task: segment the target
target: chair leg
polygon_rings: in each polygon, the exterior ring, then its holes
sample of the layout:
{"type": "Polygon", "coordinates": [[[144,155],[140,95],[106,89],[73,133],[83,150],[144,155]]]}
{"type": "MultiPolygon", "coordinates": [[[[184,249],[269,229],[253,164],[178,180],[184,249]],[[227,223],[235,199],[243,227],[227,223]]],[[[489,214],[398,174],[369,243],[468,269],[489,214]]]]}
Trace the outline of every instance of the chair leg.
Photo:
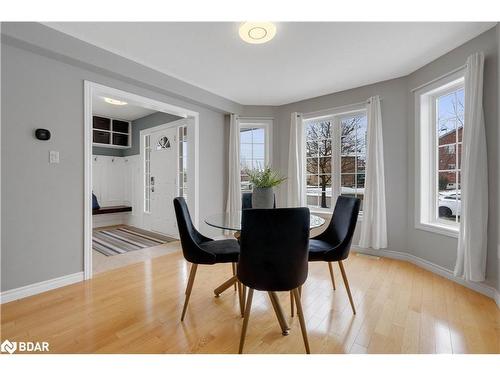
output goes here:
{"type": "Polygon", "coordinates": [[[240,309],[241,317],[244,317],[245,308],[246,290],[246,286],[245,286],[240,282],[238,280],[238,293],[239,297],[240,309]]]}
{"type": "Polygon", "coordinates": [[[347,292],[348,296],[352,309],[354,316],[356,313],[356,312],[353,300],[350,289],[347,277],[345,271],[342,261],[338,261],[339,265],[343,279],[347,292]]]}
{"type": "Polygon", "coordinates": [[[245,310],[244,317],[241,334],[240,341],[239,350],[239,354],[242,354],[246,335],[251,308],[254,290],[250,288],[249,289],[248,294],[248,298],[245,305],[245,310]]]}
{"type": "Polygon", "coordinates": [[[181,317],[181,321],[185,320],[184,319],[187,308],[191,293],[194,282],[195,277],[198,265],[199,264],[192,264],[188,281],[187,287],[185,293],[185,300],[181,317]]]}
{"type": "MultiPolygon", "coordinates": [[[[233,276],[236,276],[236,264],[234,263],[232,263],[232,272],[233,276]]],[[[237,285],[235,282],[234,287],[234,291],[237,291],[237,285]]]]}
{"type": "Polygon", "coordinates": [[[328,262],[329,269],[332,282],[333,288],[333,290],[336,290],[336,288],[334,276],[332,264],[331,262],[328,262]]]}
{"type": "Polygon", "coordinates": [[[290,291],[290,297],[291,313],[291,317],[294,317],[294,302],[293,293],[294,292],[290,291]]]}
{"type": "Polygon", "coordinates": [[[293,293],[295,300],[297,308],[297,315],[298,315],[302,333],[303,338],[306,351],[307,354],[310,354],[310,350],[305,322],[305,320],[303,312],[300,297],[299,290],[298,288],[293,290],[293,293]]]}

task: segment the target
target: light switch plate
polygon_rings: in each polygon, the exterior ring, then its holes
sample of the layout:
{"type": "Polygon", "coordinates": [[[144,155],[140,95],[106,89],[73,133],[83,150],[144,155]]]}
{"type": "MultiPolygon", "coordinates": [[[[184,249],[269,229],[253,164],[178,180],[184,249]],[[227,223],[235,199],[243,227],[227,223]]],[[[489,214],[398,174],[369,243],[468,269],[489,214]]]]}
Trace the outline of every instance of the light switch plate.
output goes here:
{"type": "Polygon", "coordinates": [[[49,163],[59,163],[59,152],[57,151],[50,151],[49,154],[49,163]]]}

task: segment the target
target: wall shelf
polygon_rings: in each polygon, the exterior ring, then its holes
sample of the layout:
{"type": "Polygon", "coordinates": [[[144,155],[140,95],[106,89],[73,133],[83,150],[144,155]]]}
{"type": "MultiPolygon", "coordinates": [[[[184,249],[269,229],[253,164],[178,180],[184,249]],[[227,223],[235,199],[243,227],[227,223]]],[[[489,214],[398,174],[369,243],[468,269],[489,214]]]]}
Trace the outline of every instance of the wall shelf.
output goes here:
{"type": "Polygon", "coordinates": [[[95,115],[93,117],[93,127],[92,131],[93,137],[93,146],[108,148],[122,149],[131,148],[131,122],[118,119],[95,115]]]}

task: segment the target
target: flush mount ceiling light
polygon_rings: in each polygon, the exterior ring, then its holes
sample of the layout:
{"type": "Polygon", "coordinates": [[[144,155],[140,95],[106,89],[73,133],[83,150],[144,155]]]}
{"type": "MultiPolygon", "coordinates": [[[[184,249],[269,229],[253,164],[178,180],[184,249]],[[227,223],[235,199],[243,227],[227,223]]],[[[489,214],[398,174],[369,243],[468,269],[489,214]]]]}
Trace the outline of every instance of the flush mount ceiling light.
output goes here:
{"type": "Polygon", "coordinates": [[[121,106],[129,104],[127,102],[119,100],[106,97],[103,97],[104,101],[110,104],[115,105],[121,106]]]}
{"type": "Polygon", "coordinates": [[[262,44],[267,42],[274,38],[276,31],[276,27],[273,23],[269,22],[245,22],[240,26],[239,31],[240,38],[244,41],[251,44],[262,44]]]}

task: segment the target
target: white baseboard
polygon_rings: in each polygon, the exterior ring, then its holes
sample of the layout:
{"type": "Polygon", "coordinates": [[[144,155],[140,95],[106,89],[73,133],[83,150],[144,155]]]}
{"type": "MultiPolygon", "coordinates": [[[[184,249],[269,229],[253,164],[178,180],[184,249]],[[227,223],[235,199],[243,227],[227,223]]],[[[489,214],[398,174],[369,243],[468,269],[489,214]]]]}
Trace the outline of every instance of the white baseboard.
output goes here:
{"type": "Polygon", "coordinates": [[[500,308],[500,293],[494,288],[483,283],[471,282],[455,276],[452,271],[421,258],[415,256],[411,254],[407,253],[381,249],[376,250],[372,249],[361,248],[357,246],[352,246],[352,248],[355,252],[372,255],[407,261],[429,271],[439,275],[466,287],[491,298],[495,301],[498,307],[500,308]]]}
{"type": "Polygon", "coordinates": [[[9,302],[27,297],[61,287],[78,282],[83,281],[84,277],[83,272],[76,273],[48,280],[36,283],[18,288],[13,289],[0,293],[0,304],[9,302]]]}

